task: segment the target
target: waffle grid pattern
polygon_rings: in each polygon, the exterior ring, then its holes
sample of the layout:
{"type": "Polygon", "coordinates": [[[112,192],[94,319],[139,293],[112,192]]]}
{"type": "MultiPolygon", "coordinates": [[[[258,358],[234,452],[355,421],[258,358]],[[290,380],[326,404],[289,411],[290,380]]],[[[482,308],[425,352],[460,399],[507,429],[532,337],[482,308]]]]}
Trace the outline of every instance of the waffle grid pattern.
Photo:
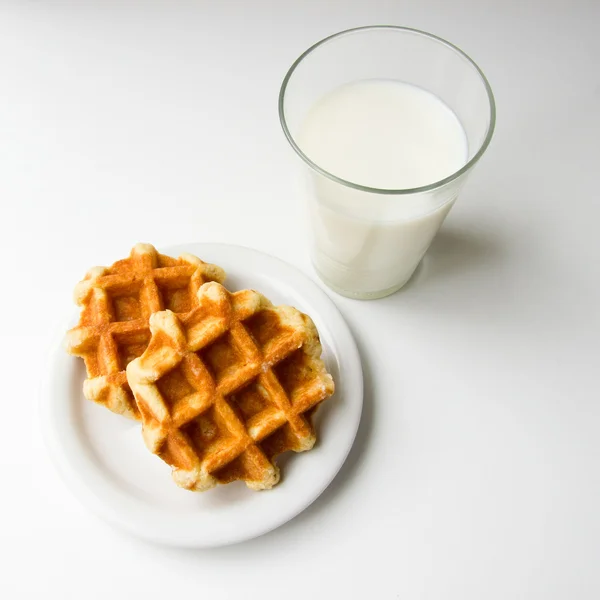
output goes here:
{"type": "Polygon", "coordinates": [[[185,254],[176,259],[159,254],[153,246],[139,243],[133,248],[129,258],[119,261],[110,267],[94,267],[75,288],[75,300],[82,308],[80,324],[67,333],[67,351],[84,359],[88,376],[84,384],[84,395],[89,399],[106,406],[114,412],[139,420],[140,416],[128,383],[125,370],[129,362],[142,354],[150,339],[149,317],[155,312],[170,308],[183,316],[195,307],[198,289],[207,281],[222,281],[225,275],[220,268],[203,262],[195,256],[185,254]]]}
{"type": "Polygon", "coordinates": [[[142,415],[144,438],[148,447],[173,467],[173,477],[180,487],[200,491],[241,478],[251,489],[269,489],[279,481],[279,470],[273,461],[275,456],[288,450],[301,451],[311,449],[316,441],[311,419],[312,413],[318,404],[333,392],[333,381],[320,360],[321,348],[314,324],[307,316],[290,307],[275,307],[259,293],[247,290],[231,294],[217,283],[208,283],[200,288],[198,309],[182,317],[167,311],[155,313],[150,320],[152,339],[144,354],[129,364],[127,374],[142,415]]]}

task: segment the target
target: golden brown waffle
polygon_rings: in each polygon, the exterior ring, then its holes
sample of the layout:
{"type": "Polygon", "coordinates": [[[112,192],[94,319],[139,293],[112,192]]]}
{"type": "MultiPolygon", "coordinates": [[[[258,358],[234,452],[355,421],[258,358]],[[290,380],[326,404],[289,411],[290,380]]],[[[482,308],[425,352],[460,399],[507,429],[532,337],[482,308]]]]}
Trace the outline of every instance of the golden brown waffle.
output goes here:
{"type": "Polygon", "coordinates": [[[169,309],[180,315],[184,315],[194,309],[197,303],[197,291],[205,281],[223,281],[226,275],[221,268],[204,262],[191,254],[183,254],[176,259],[158,253],[152,245],[138,243],[132,250],[129,258],[116,262],[110,267],[96,267],[90,270],[82,281],[76,286],[74,295],[76,303],[82,307],[79,324],[67,333],[66,343],[68,352],[84,359],[88,376],[82,389],[87,398],[105,406],[114,412],[136,419],[141,418],[127,381],[125,370],[129,362],[143,353],[150,339],[149,318],[154,312],[169,309]]]}
{"type": "Polygon", "coordinates": [[[202,492],[218,484],[242,479],[252,489],[269,489],[279,481],[279,470],[273,460],[276,455],[291,450],[298,452],[312,448],[316,439],[311,417],[318,404],[334,392],[334,383],[320,358],[321,346],[316,328],[309,317],[288,306],[274,307],[262,294],[249,290],[230,293],[218,283],[205,283],[198,292],[198,308],[182,317],[168,311],[158,312],[150,317],[151,341],[144,353],[127,366],[127,376],[142,415],[143,435],[148,448],[173,467],[173,478],[180,487],[202,492]]]}

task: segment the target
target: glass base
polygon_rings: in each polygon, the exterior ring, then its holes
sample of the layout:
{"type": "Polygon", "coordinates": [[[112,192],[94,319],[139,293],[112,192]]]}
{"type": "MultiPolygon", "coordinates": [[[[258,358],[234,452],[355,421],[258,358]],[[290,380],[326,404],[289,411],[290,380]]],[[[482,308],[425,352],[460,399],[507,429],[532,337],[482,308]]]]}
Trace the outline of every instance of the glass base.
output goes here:
{"type": "Polygon", "coordinates": [[[389,288],[383,290],[370,292],[358,292],[344,289],[337,286],[327,279],[318,269],[314,262],[312,262],[314,269],[321,280],[331,289],[335,292],[345,297],[360,300],[374,300],[386,297],[400,290],[413,276],[414,272],[407,278],[403,281],[389,288]]]}

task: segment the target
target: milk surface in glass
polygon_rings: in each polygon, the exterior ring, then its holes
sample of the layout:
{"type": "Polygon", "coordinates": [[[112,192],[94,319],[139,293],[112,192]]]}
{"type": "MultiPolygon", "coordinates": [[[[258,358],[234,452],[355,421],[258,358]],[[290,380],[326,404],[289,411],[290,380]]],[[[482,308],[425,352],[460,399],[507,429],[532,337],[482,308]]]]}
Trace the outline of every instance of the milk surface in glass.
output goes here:
{"type": "MultiPolygon", "coordinates": [[[[411,189],[435,183],[451,175],[465,165],[468,155],[467,138],[459,120],[451,109],[433,94],[410,84],[388,80],[366,80],[343,85],[324,96],[309,110],[301,126],[297,139],[300,149],[323,170],[351,183],[383,190],[411,189]]],[[[315,172],[310,175],[309,203],[314,235],[312,255],[315,266],[325,281],[338,290],[352,290],[356,296],[401,287],[411,276],[454,202],[456,194],[447,186],[433,192],[395,196],[390,206],[389,196],[357,190],[315,172]]]]}

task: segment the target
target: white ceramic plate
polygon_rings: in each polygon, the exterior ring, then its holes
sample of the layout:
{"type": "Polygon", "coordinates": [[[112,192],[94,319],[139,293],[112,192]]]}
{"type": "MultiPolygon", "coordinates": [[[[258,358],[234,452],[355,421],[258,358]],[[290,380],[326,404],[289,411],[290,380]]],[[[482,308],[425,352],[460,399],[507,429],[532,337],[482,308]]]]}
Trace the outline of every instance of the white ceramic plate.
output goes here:
{"type": "MultiPolygon", "coordinates": [[[[228,275],[225,285],[232,290],[251,288],[259,290],[276,304],[290,304],[311,316],[318,327],[324,350],[324,359],[336,382],[336,394],[322,405],[314,417],[319,441],[312,451],[300,454],[288,453],[277,461],[282,468],[282,482],[270,491],[253,492],[240,482],[218,487],[205,493],[194,493],[178,488],[171,479],[169,467],[146,449],[141,437],[141,426],[85,399],[82,394],[82,383],[85,376],[84,362],[68,355],[58,346],[52,357],[48,381],[41,399],[41,420],[50,453],[71,489],[82,502],[106,520],[136,535],[158,543],[191,547],[210,547],[234,543],[261,535],[287,522],[311,504],[326,488],[340,469],[353,443],[361,415],[363,396],[362,372],[358,351],[349,329],[333,303],[319,287],[295,268],[273,257],[242,247],[214,244],[189,244],[163,249],[164,253],[175,256],[185,251],[223,267],[228,275]]],[[[72,324],[77,322],[77,314],[74,309],[72,324]]]]}

